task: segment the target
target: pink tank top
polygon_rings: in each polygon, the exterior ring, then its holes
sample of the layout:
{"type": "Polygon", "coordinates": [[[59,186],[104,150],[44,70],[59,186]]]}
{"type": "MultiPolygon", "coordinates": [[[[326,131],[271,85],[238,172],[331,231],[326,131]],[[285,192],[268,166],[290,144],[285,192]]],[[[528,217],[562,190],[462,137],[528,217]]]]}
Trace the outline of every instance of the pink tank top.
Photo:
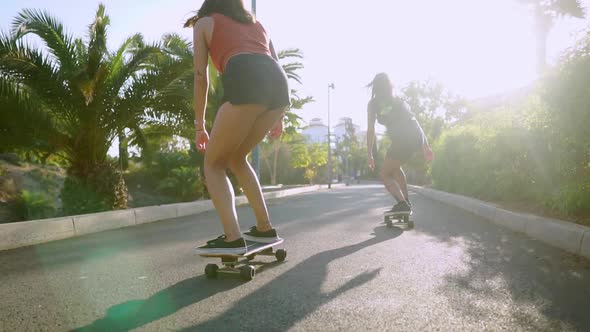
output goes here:
{"type": "Polygon", "coordinates": [[[212,36],[210,48],[210,53],[213,63],[219,72],[223,73],[228,60],[234,55],[242,53],[246,53],[263,54],[271,56],[270,47],[270,40],[263,26],[258,22],[251,24],[247,24],[241,23],[221,14],[212,14],[211,16],[214,20],[214,30],[212,36]]]}

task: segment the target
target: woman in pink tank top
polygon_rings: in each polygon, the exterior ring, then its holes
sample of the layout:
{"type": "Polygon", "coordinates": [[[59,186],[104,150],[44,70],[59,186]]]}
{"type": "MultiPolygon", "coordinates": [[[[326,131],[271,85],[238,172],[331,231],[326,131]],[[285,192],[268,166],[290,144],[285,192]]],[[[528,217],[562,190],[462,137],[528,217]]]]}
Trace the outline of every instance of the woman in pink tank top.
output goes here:
{"type": "Polygon", "coordinates": [[[264,28],[244,7],[242,0],[205,0],[197,15],[185,24],[194,31],[195,108],[196,143],[198,150],[205,153],[204,169],[207,187],[224,229],[224,234],[196,250],[202,254],[241,254],[246,252],[246,240],[264,243],[271,243],[279,239],[276,231],[272,226],[258,179],[246,157],[272,128],[271,135],[278,137],[282,134],[282,118],[290,104],[289,90],[286,76],[280,65],[272,44],[264,28]],[[218,112],[210,136],[205,125],[205,113],[209,83],[208,78],[208,59],[210,55],[217,70],[221,72],[224,91],[224,102],[218,112]],[[234,194],[226,174],[227,169],[231,170],[240,183],[256,216],[257,224],[242,234],[237,220],[234,194]]]}

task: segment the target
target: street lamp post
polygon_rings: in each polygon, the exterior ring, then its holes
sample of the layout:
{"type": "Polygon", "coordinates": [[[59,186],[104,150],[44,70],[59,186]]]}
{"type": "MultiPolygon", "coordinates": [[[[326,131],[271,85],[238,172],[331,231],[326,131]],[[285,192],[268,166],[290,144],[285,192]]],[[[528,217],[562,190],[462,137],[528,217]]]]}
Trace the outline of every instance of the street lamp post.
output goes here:
{"type": "Polygon", "coordinates": [[[332,179],[332,163],[331,134],[330,113],[330,94],[331,90],[335,88],[334,83],[332,83],[328,85],[328,189],[331,189],[332,179]]]}

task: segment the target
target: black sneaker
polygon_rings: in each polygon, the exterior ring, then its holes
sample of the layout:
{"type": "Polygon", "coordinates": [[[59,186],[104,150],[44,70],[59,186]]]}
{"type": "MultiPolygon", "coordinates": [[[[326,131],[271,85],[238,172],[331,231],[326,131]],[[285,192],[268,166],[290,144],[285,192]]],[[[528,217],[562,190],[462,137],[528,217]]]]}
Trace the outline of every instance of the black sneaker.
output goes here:
{"type": "Polygon", "coordinates": [[[195,249],[196,253],[201,255],[204,254],[212,254],[219,255],[217,254],[240,255],[246,253],[247,247],[245,240],[241,238],[231,242],[225,242],[226,236],[222,235],[215,239],[208,241],[206,245],[199,247],[195,249]]]}
{"type": "Polygon", "coordinates": [[[275,229],[270,230],[265,232],[258,231],[256,226],[250,227],[250,231],[243,233],[243,237],[245,240],[260,243],[272,243],[280,240],[275,229]]]}
{"type": "Polygon", "coordinates": [[[411,207],[408,203],[404,201],[399,203],[394,206],[390,210],[385,213],[387,215],[411,215],[412,211],[411,207]]]}

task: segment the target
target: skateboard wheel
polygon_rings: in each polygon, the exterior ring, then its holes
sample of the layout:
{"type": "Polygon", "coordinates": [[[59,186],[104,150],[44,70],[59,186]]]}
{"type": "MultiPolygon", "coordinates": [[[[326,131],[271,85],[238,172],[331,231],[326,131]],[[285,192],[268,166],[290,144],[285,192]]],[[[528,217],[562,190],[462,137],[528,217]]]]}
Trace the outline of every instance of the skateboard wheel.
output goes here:
{"type": "Polygon", "coordinates": [[[205,269],[205,274],[207,278],[212,279],[213,279],[217,277],[218,267],[216,264],[208,264],[205,269]]]}
{"type": "Polygon", "coordinates": [[[283,249],[280,249],[276,251],[275,256],[277,260],[277,261],[281,262],[285,260],[287,256],[287,251],[283,249]]]}
{"type": "Polygon", "coordinates": [[[240,275],[244,280],[249,281],[253,279],[255,274],[255,269],[254,267],[250,265],[247,265],[240,268],[240,275]]]}

